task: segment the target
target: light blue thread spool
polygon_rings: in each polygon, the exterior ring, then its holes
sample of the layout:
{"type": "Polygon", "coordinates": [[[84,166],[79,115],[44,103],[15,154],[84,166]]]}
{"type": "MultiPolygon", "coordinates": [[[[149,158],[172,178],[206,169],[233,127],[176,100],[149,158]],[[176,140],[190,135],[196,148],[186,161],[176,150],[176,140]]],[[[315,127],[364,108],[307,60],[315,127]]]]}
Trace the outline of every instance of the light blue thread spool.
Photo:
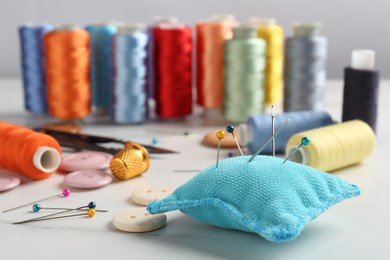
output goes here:
{"type": "MultiPolygon", "coordinates": [[[[283,153],[286,145],[290,137],[297,133],[333,124],[333,122],[329,114],[325,112],[309,111],[303,111],[299,112],[292,112],[277,114],[275,118],[275,129],[278,129],[286,119],[291,119],[289,125],[285,127],[275,140],[275,151],[278,153],[283,153]]],[[[270,115],[252,115],[247,118],[246,124],[239,125],[238,130],[241,143],[247,145],[247,146],[251,153],[255,153],[266,140],[272,136],[272,119],[270,115]]],[[[272,146],[270,145],[263,150],[263,154],[272,154],[272,146]]]]}
{"type": "Polygon", "coordinates": [[[113,37],[113,41],[114,45],[112,51],[112,56],[114,61],[114,65],[112,103],[110,115],[113,122],[124,124],[134,124],[144,122],[147,118],[148,111],[147,104],[147,91],[146,82],[147,66],[146,64],[148,37],[143,24],[125,24],[118,27],[118,34],[113,37]]]}
{"type": "Polygon", "coordinates": [[[97,24],[88,25],[86,28],[90,35],[91,59],[91,69],[90,73],[91,81],[92,105],[95,107],[97,112],[106,113],[109,107],[111,98],[112,74],[112,61],[111,56],[112,40],[112,36],[116,34],[117,30],[116,26],[111,23],[95,23],[97,24]]]}
{"type": "Polygon", "coordinates": [[[325,37],[319,35],[321,24],[303,23],[294,24],[294,36],[287,38],[286,42],[285,71],[284,111],[299,111],[312,110],[319,111],[323,110],[323,101],[325,88],[326,74],[327,40],[325,37]]]}
{"type": "Polygon", "coordinates": [[[45,34],[54,29],[53,25],[49,24],[45,24],[33,25],[27,24],[20,27],[19,30],[21,54],[21,62],[23,78],[25,109],[31,113],[40,114],[47,112],[46,87],[45,72],[43,38],[45,34]]]}

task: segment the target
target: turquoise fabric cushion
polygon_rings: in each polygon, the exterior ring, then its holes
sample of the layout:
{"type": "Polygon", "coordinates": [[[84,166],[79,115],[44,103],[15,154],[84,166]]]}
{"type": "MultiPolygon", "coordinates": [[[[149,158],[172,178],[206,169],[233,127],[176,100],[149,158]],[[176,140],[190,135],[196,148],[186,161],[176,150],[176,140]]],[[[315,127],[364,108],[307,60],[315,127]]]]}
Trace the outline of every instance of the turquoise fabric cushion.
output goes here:
{"type": "Polygon", "coordinates": [[[350,184],[339,178],[307,166],[289,161],[283,164],[283,159],[267,156],[257,156],[252,162],[248,163],[249,156],[241,156],[220,161],[217,169],[215,164],[207,168],[183,185],[178,188],[169,196],[162,200],[150,203],[147,209],[152,214],[161,213],[178,209],[198,221],[229,229],[234,229],[256,233],[270,241],[277,242],[289,241],[297,237],[308,222],[315,218],[331,206],[345,199],[360,195],[360,190],[357,186],[350,184]]]}

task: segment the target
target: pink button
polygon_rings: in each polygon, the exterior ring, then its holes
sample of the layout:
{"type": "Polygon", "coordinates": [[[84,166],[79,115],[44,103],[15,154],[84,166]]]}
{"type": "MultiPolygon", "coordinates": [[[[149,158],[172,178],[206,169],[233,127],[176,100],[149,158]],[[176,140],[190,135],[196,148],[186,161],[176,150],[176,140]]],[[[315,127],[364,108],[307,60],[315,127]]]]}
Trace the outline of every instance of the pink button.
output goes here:
{"type": "Polygon", "coordinates": [[[20,184],[21,180],[13,176],[7,175],[0,175],[0,192],[9,190],[14,188],[18,186],[20,184]]]}
{"type": "Polygon", "coordinates": [[[69,174],[65,176],[64,181],[66,185],[74,188],[87,189],[97,188],[105,186],[112,182],[112,176],[111,176],[107,174],[103,171],[97,170],[79,170],[81,171],[76,171],[69,174]]]}
{"type": "Polygon", "coordinates": [[[109,163],[113,156],[110,154],[102,152],[88,151],[82,152],[74,153],[70,155],[63,157],[60,166],[61,170],[70,172],[75,171],[90,169],[94,169],[98,170],[105,169],[109,167],[109,163]]]}

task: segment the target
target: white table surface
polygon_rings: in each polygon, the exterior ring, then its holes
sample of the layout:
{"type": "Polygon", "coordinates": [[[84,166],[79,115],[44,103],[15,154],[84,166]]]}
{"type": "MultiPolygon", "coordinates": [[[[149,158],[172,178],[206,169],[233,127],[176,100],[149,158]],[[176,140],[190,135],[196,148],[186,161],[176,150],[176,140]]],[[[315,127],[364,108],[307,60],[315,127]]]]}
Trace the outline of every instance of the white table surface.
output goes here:
{"type": "MultiPolygon", "coordinates": [[[[206,132],[223,127],[204,123],[200,115],[193,116],[185,121],[173,122],[150,122],[142,125],[132,126],[101,124],[87,124],[82,128],[85,133],[96,134],[129,139],[150,144],[153,137],[159,138],[161,147],[179,151],[180,154],[152,156],[150,170],[140,177],[124,181],[117,181],[101,189],[89,190],[74,190],[70,197],[53,200],[42,204],[43,206],[74,207],[85,205],[94,200],[99,208],[108,209],[110,213],[99,213],[93,218],[64,219],[60,220],[31,223],[23,225],[11,225],[14,221],[27,219],[34,216],[29,207],[6,213],[0,213],[0,259],[196,259],[390,259],[390,201],[390,177],[388,161],[389,155],[390,125],[388,118],[390,113],[390,81],[381,83],[377,146],[373,155],[362,164],[338,171],[333,174],[359,186],[362,191],[361,196],[341,202],[330,209],[307,225],[301,235],[294,241],[280,244],[269,242],[257,235],[238,231],[227,230],[196,222],[187,216],[177,211],[168,213],[168,222],[166,227],[150,233],[136,234],[117,231],[111,224],[112,215],[117,211],[135,206],[129,199],[133,190],[139,187],[152,186],[168,186],[175,188],[187,181],[197,173],[174,172],[175,169],[201,169],[215,162],[217,150],[201,146],[200,142],[206,132]],[[182,136],[185,130],[191,132],[190,136],[182,136]]],[[[51,178],[40,181],[26,181],[20,186],[10,191],[0,193],[0,211],[33,200],[60,193],[65,188],[62,182],[64,175],[54,174],[51,178]]],[[[21,84],[19,80],[0,80],[0,120],[27,125],[34,125],[49,119],[41,117],[34,117],[24,112],[21,84]]],[[[338,121],[341,117],[342,81],[329,81],[326,94],[326,110],[338,121]]],[[[231,150],[224,150],[221,154],[223,159],[231,150]]]]}

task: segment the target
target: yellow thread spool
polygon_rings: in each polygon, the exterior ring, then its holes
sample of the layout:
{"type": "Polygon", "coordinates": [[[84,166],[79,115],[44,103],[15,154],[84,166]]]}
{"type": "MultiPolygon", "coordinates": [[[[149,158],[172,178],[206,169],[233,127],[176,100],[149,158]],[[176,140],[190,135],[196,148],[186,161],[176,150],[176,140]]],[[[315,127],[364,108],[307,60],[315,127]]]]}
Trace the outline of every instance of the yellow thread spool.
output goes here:
{"type": "Polygon", "coordinates": [[[254,25],[258,28],[257,33],[258,37],[264,39],[267,45],[266,58],[265,85],[265,104],[276,104],[281,102],[282,93],[283,75],[283,47],[284,41],[283,30],[280,26],[276,24],[275,20],[271,18],[251,18],[250,23],[254,25]]]}
{"type": "Polygon", "coordinates": [[[320,128],[296,134],[291,137],[287,143],[285,151],[287,157],[299,145],[303,137],[309,137],[311,141],[309,145],[300,147],[296,153],[290,157],[291,161],[305,164],[323,171],[332,171],[346,167],[360,162],[367,158],[373,151],[375,146],[375,135],[369,125],[362,121],[358,120],[354,120],[343,123],[320,128]]]}

